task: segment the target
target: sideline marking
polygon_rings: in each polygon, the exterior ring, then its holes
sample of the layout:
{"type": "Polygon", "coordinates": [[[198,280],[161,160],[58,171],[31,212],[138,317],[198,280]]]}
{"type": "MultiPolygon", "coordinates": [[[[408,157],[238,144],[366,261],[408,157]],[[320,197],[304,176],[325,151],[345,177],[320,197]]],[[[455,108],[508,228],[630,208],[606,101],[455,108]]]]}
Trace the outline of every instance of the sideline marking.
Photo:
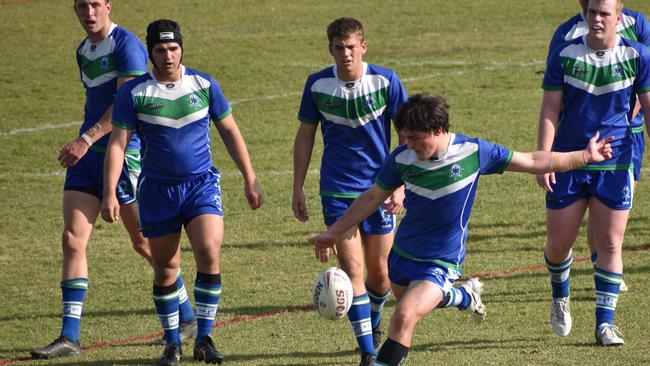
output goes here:
{"type": "MultiPolygon", "coordinates": [[[[218,321],[214,324],[213,328],[218,328],[228,325],[281,316],[285,314],[297,313],[313,311],[313,305],[308,305],[296,306],[249,315],[235,316],[229,319],[218,321]]],[[[119,339],[94,343],[81,347],[85,351],[117,345],[126,345],[156,339],[162,335],[162,330],[156,333],[124,339],[119,339]]],[[[488,280],[507,277],[517,273],[522,273],[538,271],[547,269],[544,263],[543,265],[534,265],[502,271],[482,272],[475,273],[468,277],[478,277],[484,280],[488,280]]],[[[8,366],[23,361],[34,361],[31,357],[24,356],[8,359],[0,359],[0,366],[8,366]]],[[[643,251],[650,250],[650,243],[639,247],[622,251],[643,251]]],[[[590,257],[576,258],[573,263],[582,263],[590,261],[590,257]]]]}

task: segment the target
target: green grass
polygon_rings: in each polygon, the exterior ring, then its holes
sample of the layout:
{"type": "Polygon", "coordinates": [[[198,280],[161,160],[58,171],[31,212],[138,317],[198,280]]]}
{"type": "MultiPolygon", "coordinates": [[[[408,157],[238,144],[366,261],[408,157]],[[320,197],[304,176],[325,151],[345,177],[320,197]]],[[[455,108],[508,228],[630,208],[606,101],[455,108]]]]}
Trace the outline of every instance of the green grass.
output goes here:
{"type": "MultiPolygon", "coordinates": [[[[352,2],[295,1],[115,0],[112,19],[143,38],[147,23],[160,17],[179,20],[185,38],[185,63],[215,76],[234,105],[234,113],[247,142],[267,199],[262,209],[250,213],[244,201],[241,179],[218,139],[214,140],[216,163],[224,173],[223,188],[226,216],[226,238],[223,250],[224,293],[218,319],[231,322],[213,332],[230,365],[347,365],[359,363],[348,322],[327,322],[312,312],[294,311],[253,320],[246,318],[287,308],[293,310],[309,304],[313,279],[324,266],[313,259],[313,249],[305,239],[323,229],[317,190],[318,174],[310,174],[305,188],[312,219],[303,225],[294,219],[290,207],[293,138],[298,124],[296,115],[306,75],[331,63],[324,28],[336,17],[350,15],[364,21],[369,47],[365,60],[396,69],[409,93],[421,92],[444,95],[451,104],[452,130],[482,137],[521,151],[534,149],[546,48],[555,26],[578,11],[577,1],[557,0],[358,1],[352,2]]],[[[0,30],[4,71],[0,76],[0,255],[2,298],[0,302],[0,364],[61,365],[126,365],[151,364],[161,350],[143,345],[160,329],[150,296],[152,270],[133,252],[123,228],[98,221],[89,248],[91,282],[82,322],[82,344],[95,346],[79,358],[44,361],[23,361],[33,347],[44,345],[58,335],[60,324],[60,265],[61,195],[64,171],[56,163],[57,150],[77,133],[79,125],[39,130],[46,124],[58,126],[83,119],[83,94],[73,53],[84,35],[72,11],[72,0],[0,0],[0,30]],[[125,343],[102,347],[103,342],[125,343]]],[[[512,174],[482,178],[473,214],[464,272],[497,274],[486,281],[484,300],[489,311],[486,324],[476,327],[461,311],[435,311],[418,326],[407,365],[453,364],[458,365],[642,365],[650,363],[650,329],[647,318],[650,271],[650,183],[648,169],[638,188],[626,238],[626,279],[632,291],[621,296],[616,319],[625,334],[626,346],[612,350],[593,346],[593,277],[588,263],[575,264],[572,278],[574,329],[569,338],[554,337],[548,323],[550,288],[545,272],[533,269],[500,276],[500,272],[542,264],[545,238],[543,194],[531,176],[512,174]]],[[[191,293],[195,271],[187,240],[183,239],[183,266],[191,293]]],[[[625,5],[650,15],[650,6],[646,0],[628,0],[625,5]]],[[[576,244],[576,257],[588,256],[583,232],[576,244]]],[[[321,145],[319,139],[310,169],[318,168],[321,145]]],[[[191,363],[191,343],[185,346],[185,363],[191,363]]],[[[386,310],[386,320],[395,306],[392,300],[386,310]]]]}

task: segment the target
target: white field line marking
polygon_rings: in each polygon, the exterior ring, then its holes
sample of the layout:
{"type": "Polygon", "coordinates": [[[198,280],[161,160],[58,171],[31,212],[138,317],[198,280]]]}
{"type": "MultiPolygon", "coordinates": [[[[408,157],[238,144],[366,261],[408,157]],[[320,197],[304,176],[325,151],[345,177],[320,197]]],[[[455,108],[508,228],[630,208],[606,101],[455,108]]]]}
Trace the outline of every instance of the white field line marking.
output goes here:
{"type": "MultiPolygon", "coordinates": [[[[485,65],[483,70],[493,70],[512,66],[521,67],[527,67],[546,64],[544,60],[535,60],[527,62],[517,61],[519,62],[505,62],[491,61],[487,62],[457,61],[452,60],[448,61],[418,61],[408,62],[390,61],[386,64],[393,64],[399,66],[420,66],[424,65],[441,66],[458,66],[485,65]]],[[[11,130],[7,132],[0,132],[0,136],[13,136],[25,133],[39,132],[39,131],[77,126],[81,124],[81,121],[74,121],[56,125],[52,124],[46,124],[30,128],[23,128],[11,130]]],[[[295,92],[291,93],[285,93],[255,98],[248,98],[231,101],[231,105],[262,101],[269,101],[277,99],[298,96],[302,95],[302,92],[295,92]]],[[[410,82],[437,77],[441,75],[440,73],[430,74],[407,78],[402,78],[402,82],[410,82]]],[[[322,65],[296,64],[291,64],[291,66],[298,67],[308,67],[313,68],[322,67],[322,65]]],[[[451,76],[462,76],[465,72],[458,70],[451,72],[451,76]]]]}
{"type": "MultiPolygon", "coordinates": [[[[65,169],[55,171],[51,172],[31,173],[0,173],[0,178],[23,177],[23,178],[60,177],[65,177],[66,173],[65,169]]],[[[261,170],[263,171],[256,171],[256,175],[264,177],[265,176],[293,176],[293,171],[286,170],[284,171],[277,171],[273,170],[267,171],[261,170]]],[[[224,177],[240,177],[241,173],[238,171],[222,171],[221,174],[224,177]]],[[[310,169],[307,174],[314,175],[319,175],[319,169],[310,169]]]]}
{"type": "Polygon", "coordinates": [[[46,124],[30,128],[24,128],[16,129],[6,132],[0,132],[0,136],[12,136],[24,133],[38,132],[40,131],[53,129],[64,128],[81,125],[83,121],[74,121],[70,122],[56,125],[52,124],[46,124]]]}

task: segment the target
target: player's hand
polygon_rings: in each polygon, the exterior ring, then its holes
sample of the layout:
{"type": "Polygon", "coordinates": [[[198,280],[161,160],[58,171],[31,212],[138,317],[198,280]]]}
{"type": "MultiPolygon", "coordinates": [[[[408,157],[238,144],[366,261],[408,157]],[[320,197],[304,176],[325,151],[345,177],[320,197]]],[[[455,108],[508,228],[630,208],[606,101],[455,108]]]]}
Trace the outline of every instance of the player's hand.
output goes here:
{"type": "Polygon", "coordinates": [[[260,186],[256,178],[249,184],[245,185],[244,192],[250,208],[253,210],[255,210],[260,207],[263,203],[264,197],[260,186]]]}
{"type": "Polygon", "coordinates": [[[304,192],[301,190],[294,189],[292,199],[292,207],[294,215],[299,221],[304,222],[308,221],[309,217],[308,210],[306,206],[304,192]]]}
{"type": "Polygon", "coordinates": [[[403,213],[404,210],[403,203],[405,195],[404,191],[405,189],[403,185],[392,192],[390,197],[384,202],[384,206],[388,212],[388,213],[397,215],[403,213]]]}
{"type": "Polygon", "coordinates": [[[588,154],[588,163],[601,162],[610,159],[612,156],[612,148],[610,143],[613,139],[613,137],[609,136],[599,141],[598,140],[600,135],[597,131],[594,136],[589,140],[589,144],[585,150],[588,154]]]}
{"type": "Polygon", "coordinates": [[[544,173],[542,174],[537,174],[536,176],[537,184],[541,187],[548,192],[553,192],[552,185],[556,184],[556,182],[555,173],[544,173]]]}
{"type": "Polygon", "coordinates": [[[335,245],[338,238],[326,232],[309,239],[309,241],[313,243],[315,247],[315,255],[317,259],[321,262],[327,262],[329,259],[329,254],[330,248],[332,249],[334,254],[337,255],[337,250],[335,245]]]}
{"type": "Polygon", "coordinates": [[[104,195],[101,206],[101,215],[103,219],[107,222],[112,223],[119,220],[120,206],[116,196],[114,195],[104,195]]]}
{"type": "Polygon", "coordinates": [[[62,167],[68,167],[76,165],[79,160],[86,154],[89,148],[88,144],[84,140],[78,137],[71,141],[60,150],[59,154],[57,159],[62,167]]]}

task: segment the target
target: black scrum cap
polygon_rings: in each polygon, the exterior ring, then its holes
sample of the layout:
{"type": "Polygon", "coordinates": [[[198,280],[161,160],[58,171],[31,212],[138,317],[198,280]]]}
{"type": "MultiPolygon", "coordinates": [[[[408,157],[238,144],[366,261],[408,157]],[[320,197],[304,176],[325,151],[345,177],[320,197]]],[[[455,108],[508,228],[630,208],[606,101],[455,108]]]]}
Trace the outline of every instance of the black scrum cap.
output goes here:
{"type": "Polygon", "coordinates": [[[148,51],[150,56],[154,46],[158,43],[165,42],[177,42],[182,48],[183,42],[182,35],[180,30],[180,26],[176,21],[165,19],[160,19],[150,23],[147,28],[146,42],[148,51]]]}

